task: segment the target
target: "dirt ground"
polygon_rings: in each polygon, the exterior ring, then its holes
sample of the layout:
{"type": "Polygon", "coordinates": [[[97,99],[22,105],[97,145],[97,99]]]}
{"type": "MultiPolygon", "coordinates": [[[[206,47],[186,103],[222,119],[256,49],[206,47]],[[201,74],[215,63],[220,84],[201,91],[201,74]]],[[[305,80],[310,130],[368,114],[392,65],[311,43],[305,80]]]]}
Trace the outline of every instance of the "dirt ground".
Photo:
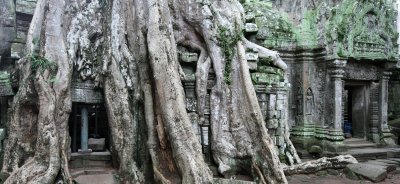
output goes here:
{"type": "MultiPolygon", "coordinates": [[[[372,183],[374,182],[365,179],[359,180],[353,180],[349,179],[342,173],[338,174],[340,175],[334,176],[336,175],[324,174],[300,175],[287,176],[288,182],[290,184],[359,184],[372,183]]],[[[388,174],[387,178],[383,181],[377,183],[384,184],[400,184],[400,174],[399,170],[388,174]]]]}

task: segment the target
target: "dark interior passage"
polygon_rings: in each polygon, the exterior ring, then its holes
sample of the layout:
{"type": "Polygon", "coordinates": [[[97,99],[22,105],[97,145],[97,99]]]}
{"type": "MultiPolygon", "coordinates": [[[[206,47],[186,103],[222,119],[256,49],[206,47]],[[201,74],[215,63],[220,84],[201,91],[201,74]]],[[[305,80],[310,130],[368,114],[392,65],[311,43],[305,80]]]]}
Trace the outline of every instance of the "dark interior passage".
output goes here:
{"type": "Polygon", "coordinates": [[[367,116],[367,93],[365,85],[346,85],[344,93],[344,124],[343,129],[346,137],[365,138],[366,134],[367,116]]]}
{"type": "Polygon", "coordinates": [[[99,148],[93,149],[93,151],[105,151],[109,146],[109,130],[107,118],[106,111],[103,104],[91,104],[77,103],[73,103],[72,112],[69,122],[69,131],[71,138],[71,151],[76,152],[83,147],[86,147],[82,143],[82,133],[88,137],[88,140],[83,139],[90,142],[87,142],[88,146],[86,148],[93,148],[93,141],[97,145],[104,140],[104,144],[99,144],[104,145],[99,148]],[[81,132],[86,130],[83,119],[87,118],[87,133],[81,132]]]}

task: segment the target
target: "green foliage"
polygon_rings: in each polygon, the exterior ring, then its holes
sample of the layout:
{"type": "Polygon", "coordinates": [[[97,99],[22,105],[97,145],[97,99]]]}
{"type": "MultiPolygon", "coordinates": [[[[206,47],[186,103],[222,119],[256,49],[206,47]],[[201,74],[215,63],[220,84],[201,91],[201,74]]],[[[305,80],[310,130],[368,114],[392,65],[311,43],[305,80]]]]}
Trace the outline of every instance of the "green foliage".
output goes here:
{"type": "Polygon", "coordinates": [[[231,65],[234,54],[234,50],[235,46],[236,43],[241,40],[242,36],[243,36],[241,31],[237,31],[236,33],[232,33],[228,28],[222,27],[218,27],[218,32],[217,39],[221,48],[225,58],[224,79],[227,84],[230,85],[232,81],[231,76],[231,69],[232,71],[231,65]]]}
{"type": "Polygon", "coordinates": [[[316,10],[307,10],[304,14],[303,20],[302,20],[301,24],[297,26],[294,30],[297,43],[300,46],[309,48],[313,48],[317,47],[318,41],[318,18],[319,12],[316,10]]]}
{"type": "Polygon", "coordinates": [[[294,44],[295,36],[293,31],[294,27],[292,22],[289,17],[286,13],[273,8],[271,1],[248,0],[243,3],[246,13],[246,17],[248,23],[256,23],[259,29],[257,33],[257,39],[264,40],[262,45],[269,48],[286,47],[294,44]]]}
{"type": "MultiPolygon", "coordinates": [[[[31,54],[28,56],[31,66],[30,67],[32,74],[37,74],[37,72],[42,73],[46,70],[47,70],[52,74],[49,80],[48,81],[49,83],[53,83],[57,82],[57,80],[55,76],[55,72],[56,73],[58,68],[57,63],[54,62],[47,59],[46,58],[31,54]]],[[[32,75],[30,79],[34,79],[32,75]]]]}
{"type": "Polygon", "coordinates": [[[48,70],[53,73],[57,71],[57,64],[54,62],[42,57],[35,55],[30,55],[28,56],[31,64],[31,71],[34,73],[39,72],[41,73],[45,71],[46,70],[48,70]]]}
{"type": "Polygon", "coordinates": [[[332,54],[341,57],[350,57],[358,59],[373,59],[396,60],[397,56],[397,40],[398,36],[394,22],[396,21],[397,12],[393,9],[393,4],[383,0],[364,0],[360,1],[356,0],[344,0],[337,6],[330,10],[331,14],[327,21],[325,28],[325,44],[332,49],[332,54]]]}

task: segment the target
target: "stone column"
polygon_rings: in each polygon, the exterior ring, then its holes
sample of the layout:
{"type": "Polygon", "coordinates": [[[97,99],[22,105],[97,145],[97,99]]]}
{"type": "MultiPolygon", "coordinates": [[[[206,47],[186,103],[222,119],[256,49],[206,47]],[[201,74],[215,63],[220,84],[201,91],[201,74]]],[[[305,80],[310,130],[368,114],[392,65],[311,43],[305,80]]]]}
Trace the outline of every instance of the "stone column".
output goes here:
{"type": "Polygon", "coordinates": [[[378,119],[379,125],[380,143],[384,145],[395,145],[395,141],[391,138],[392,134],[391,134],[389,129],[388,128],[388,83],[391,73],[392,72],[383,72],[380,79],[379,84],[379,102],[378,100],[379,114],[378,119]]]}
{"type": "Polygon", "coordinates": [[[342,109],[343,105],[343,82],[342,80],[344,72],[344,68],[347,62],[346,60],[335,60],[333,63],[333,67],[330,73],[330,75],[333,87],[332,90],[333,104],[332,121],[332,125],[329,130],[327,138],[329,142],[327,146],[328,151],[337,152],[343,151],[346,149],[343,143],[344,137],[342,128],[343,118],[343,113],[342,109]]]}
{"type": "Polygon", "coordinates": [[[315,134],[315,122],[309,121],[311,120],[310,115],[307,114],[307,109],[306,105],[307,97],[307,91],[310,87],[310,72],[309,74],[310,66],[311,61],[304,59],[301,64],[297,69],[301,71],[297,77],[297,82],[292,82],[296,87],[292,88],[294,95],[294,99],[296,107],[295,110],[295,119],[296,125],[292,128],[290,133],[292,141],[294,145],[298,151],[306,151],[313,145],[318,145],[314,136],[315,134]]]}
{"type": "Polygon", "coordinates": [[[79,151],[84,152],[88,151],[88,110],[86,106],[83,106],[81,110],[81,150],[79,151]]]}

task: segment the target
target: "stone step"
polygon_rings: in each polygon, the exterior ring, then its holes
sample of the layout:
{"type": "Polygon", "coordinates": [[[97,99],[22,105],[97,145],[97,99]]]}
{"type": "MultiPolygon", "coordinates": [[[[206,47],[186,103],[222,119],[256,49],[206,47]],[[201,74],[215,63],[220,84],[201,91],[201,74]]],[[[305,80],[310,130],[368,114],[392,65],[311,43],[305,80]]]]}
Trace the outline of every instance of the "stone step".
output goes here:
{"type": "Polygon", "coordinates": [[[74,179],[74,181],[78,184],[116,184],[120,182],[116,181],[115,176],[112,174],[97,174],[95,175],[81,175],[74,179]]]}
{"type": "MultiPolygon", "coordinates": [[[[359,162],[363,162],[369,160],[383,159],[396,158],[400,158],[400,148],[356,148],[354,149],[348,149],[350,150],[344,152],[336,153],[338,155],[342,154],[344,155],[349,154],[355,157],[359,162]]],[[[336,156],[334,155],[326,155],[329,156],[336,156]]]]}
{"type": "Polygon", "coordinates": [[[400,158],[389,158],[389,160],[394,161],[400,164],[400,158]]]}
{"type": "Polygon", "coordinates": [[[397,166],[400,166],[400,161],[396,161],[389,159],[378,159],[374,161],[383,162],[389,164],[393,164],[397,166]]]}
{"type": "Polygon", "coordinates": [[[228,179],[218,178],[214,178],[213,183],[216,184],[255,184],[255,182],[251,181],[240,180],[228,179]]]}
{"type": "Polygon", "coordinates": [[[90,175],[107,174],[111,174],[116,173],[114,169],[111,167],[90,167],[88,168],[81,168],[71,169],[70,172],[72,177],[75,178],[82,175],[90,175]]]}
{"type": "Polygon", "coordinates": [[[89,168],[83,168],[71,169],[70,172],[72,177],[77,184],[113,184],[119,183],[115,181],[116,175],[117,172],[111,167],[91,167],[89,168]]]}
{"type": "Polygon", "coordinates": [[[363,142],[364,143],[352,144],[354,143],[350,144],[346,144],[346,146],[348,149],[361,148],[375,148],[376,146],[377,145],[373,143],[363,142]]]}
{"type": "Polygon", "coordinates": [[[350,145],[352,143],[369,142],[363,138],[348,138],[350,139],[345,139],[344,142],[345,144],[349,143],[350,145]]]}
{"type": "Polygon", "coordinates": [[[73,153],[71,154],[70,165],[71,169],[78,168],[98,167],[111,167],[112,165],[110,152],[106,151],[107,152],[102,152],[82,153],[73,153]]]}

